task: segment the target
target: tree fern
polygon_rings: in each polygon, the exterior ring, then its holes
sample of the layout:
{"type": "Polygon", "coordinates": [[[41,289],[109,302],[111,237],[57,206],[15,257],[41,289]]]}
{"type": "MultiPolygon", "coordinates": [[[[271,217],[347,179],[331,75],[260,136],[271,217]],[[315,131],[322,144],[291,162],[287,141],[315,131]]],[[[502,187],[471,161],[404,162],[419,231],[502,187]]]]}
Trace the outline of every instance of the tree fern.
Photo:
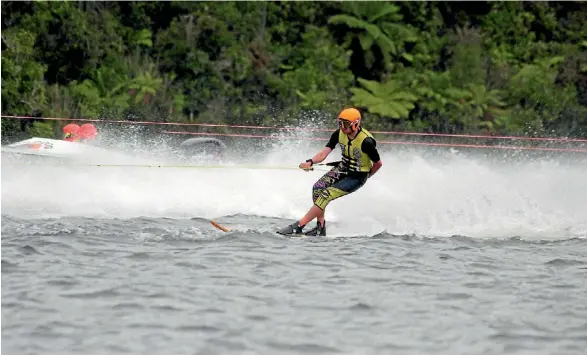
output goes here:
{"type": "Polygon", "coordinates": [[[357,38],[361,44],[361,48],[365,51],[369,51],[373,45],[379,47],[384,58],[385,63],[390,63],[392,55],[400,55],[408,61],[414,60],[411,55],[402,55],[404,42],[413,42],[417,40],[416,33],[408,26],[399,23],[402,19],[398,6],[389,3],[379,2],[369,2],[360,4],[352,3],[348,3],[347,7],[353,15],[343,14],[335,15],[328,19],[328,23],[345,25],[350,28],[357,31],[349,33],[345,40],[345,46],[350,46],[353,38],[357,38]]]}
{"type": "Polygon", "coordinates": [[[415,106],[414,104],[418,98],[410,92],[404,90],[397,81],[389,81],[383,84],[375,81],[371,81],[359,78],[359,82],[365,88],[351,88],[350,90],[353,94],[351,100],[355,105],[367,108],[368,111],[374,113],[384,116],[395,118],[407,118],[410,112],[415,106]]]}

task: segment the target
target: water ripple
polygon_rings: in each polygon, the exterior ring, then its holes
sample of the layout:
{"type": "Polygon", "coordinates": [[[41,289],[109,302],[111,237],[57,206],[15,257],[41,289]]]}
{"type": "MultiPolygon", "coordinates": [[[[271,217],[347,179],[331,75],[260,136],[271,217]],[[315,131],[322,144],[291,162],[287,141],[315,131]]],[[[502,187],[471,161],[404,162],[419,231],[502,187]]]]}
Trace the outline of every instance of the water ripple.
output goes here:
{"type": "Polygon", "coordinates": [[[269,232],[267,226],[283,224],[283,220],[238,215],[224,217],[236,224],[249,225],[224,234],[210,227],[206,219],[135,218],[102,220],[81,218],[37,220],[2,219],[2,352],[8,354],[115,354],[301,354],[505,354],[509,353],[548,354],[581,354],[587,346],[586,274],[587,240],[576,239],[557,242],[524,241],[518,238],[481,240],[464,236],[445,237],[381,234],[346,238],[284,238],[269,232]]]}

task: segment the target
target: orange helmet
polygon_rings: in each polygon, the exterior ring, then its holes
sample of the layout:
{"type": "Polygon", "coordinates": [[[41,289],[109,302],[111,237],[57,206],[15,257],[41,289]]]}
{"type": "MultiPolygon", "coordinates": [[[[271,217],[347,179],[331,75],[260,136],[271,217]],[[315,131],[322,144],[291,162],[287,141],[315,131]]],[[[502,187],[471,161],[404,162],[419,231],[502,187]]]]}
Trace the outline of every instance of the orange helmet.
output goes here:
{"type": "Polygon", "coordinates": [[[76,124],[72,123],[67,125],[63,127],[64,139],[64,140],[69,141],[77,141],[79,138],[79,134],[80,126],[76,124]]]}
{"type": "Polygon", "coordinates": [[[360,124],[361,118],[361,114],[357,109],[353,108],[348,108],[341,111],[338,116],[338,124],[340,128],[346,128],[344,129],[353,128],[354,131],[360,124]]]}

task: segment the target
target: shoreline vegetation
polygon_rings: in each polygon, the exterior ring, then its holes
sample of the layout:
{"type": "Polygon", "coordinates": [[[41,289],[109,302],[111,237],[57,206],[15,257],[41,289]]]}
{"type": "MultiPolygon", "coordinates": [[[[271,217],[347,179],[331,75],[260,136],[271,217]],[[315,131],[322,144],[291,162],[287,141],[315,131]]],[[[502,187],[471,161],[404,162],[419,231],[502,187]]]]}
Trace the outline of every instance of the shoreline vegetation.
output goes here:
{"type": "MultiPolygon", "coordinates": [[[[507,136],[587,138],[587,4],[583,2],[147,2],[29,2],[2,1],[2,115],[161,122],[280,126],[320,126],[330,121],[342,107],[360,107],[369,130],[507,136]]],[[[58,137],[66,121],[2,119],[2,141],[32,136],[58,137]]],[[[186,131],[195,131],[194,127],[180,127],[186,131]]]]}

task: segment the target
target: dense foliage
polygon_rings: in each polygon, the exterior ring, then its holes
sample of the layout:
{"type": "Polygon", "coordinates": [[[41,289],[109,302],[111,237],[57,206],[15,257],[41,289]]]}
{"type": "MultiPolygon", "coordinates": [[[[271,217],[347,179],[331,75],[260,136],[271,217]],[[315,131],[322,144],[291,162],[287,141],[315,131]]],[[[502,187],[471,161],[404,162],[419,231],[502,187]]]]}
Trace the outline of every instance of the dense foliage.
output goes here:
{"type": "MultiPolygon", "coordinates": [[[[308,118],[329,119],[345,106],[355,105],[363,109],[370,128],[431,132],[587,136],[587,5],[583,2],[151,2],[122,2],[2,1],[2,114],[179,122],[213,122],[261,124],[298,124],[308,118]]],[[[60,122],[38,121],[28,128],[30,134],[51,135],[60,122]]],[[[2,119],[2,135],[22,129],[18,122],[2,119]]]]}

